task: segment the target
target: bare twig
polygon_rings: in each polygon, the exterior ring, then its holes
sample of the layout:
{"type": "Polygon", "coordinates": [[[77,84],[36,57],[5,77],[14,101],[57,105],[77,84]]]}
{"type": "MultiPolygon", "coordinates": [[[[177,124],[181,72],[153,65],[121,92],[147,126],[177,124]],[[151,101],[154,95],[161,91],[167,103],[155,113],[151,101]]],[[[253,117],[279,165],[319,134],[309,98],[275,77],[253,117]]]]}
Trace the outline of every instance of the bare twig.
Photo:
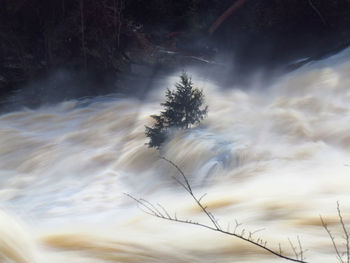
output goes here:
{"type": "Polygon", "coordinates": [[[335,241],[335,238],[328,227],[327,223],[323,220],[322,216],[320,216],[321,221],[322,225],[328,234],[332,242],[336,255],[337,258],[340,263],[349,263],[350,261],[350,237],[344,221],[341,212],[339,201],[337,201],[337,211],[340,223],[341,226],[344,233],[344,238],[346,242],[344,245],[346,250],[346,252],[340,252],[340,248],[339,247],[335,241]],[[346,260],[343,259],[344,256],[346,256],[346,260]]]}
{"type": "Polygon", "coordinates": [[[331,240],[338,259],[341,263],[345,263],[344,262],[341,255],[335,242],[335,239],[328,227],[328,226],[323,219],[321,215],[320,218],[322,225],[328,234],[331,240]]]}
{"type": "Polygon", "coordinates": [[[346,262],[349,263],[350,259],[350,255],[349,242],[349,234],[345,226],[345,224],[343,220],[343,218],[341,214],[340,205],[338,200],[337,202],[337,210],[340,221],[343,231],[345,235],[344,238],[346,241],[346,255],[347,259],[346,262]]]}
{"type": "Polygon", "coordinates": [[[292,248],[295,252],[296,258],[289,257],[282,254],[282,250],[279,244],[279,251],[276,251],[267,247],[267,242],[259,238],[255,241],[253,235],[258,232],[264,229],[259,229],[255,231],[246,233],[244,228],[239,235],[236,229],[242,225],[236,221],[235,222],[236,224],[233,232],[230,231],[228,226],[227,230],[224,230],[219,226],[218,221],[211,212],[209,212],[207,207],[202,204],[201,201],[205,195],[204,195],[199,198],[195,195],[189,182],[187,178],[183,172],[176,164],[169,160],[164,157],[160,157],[169,163],[174,167],[175,167],[182,177],[182,182],[178,179],[176,180],[191,196],[196,203],[201,209],[204,214],[208,217],[212,224],[211,225],[203,224],[199,222],[195,222],[190,220],[179,219],[176,214],[172,217],[170,214],[164,207],[158,204],[157,205],[160,209],[153,205],[149,202],[143,199],[138,199],[129,194],[124,194],[132,199],[137,202],[141,209],[146,213],[156,217],[174,222],[189,224],[205,228],[227,235],[235,237],[249,243],[285,260],[302,263],[307,263],[303,259],[303,252],[301,244],[299,238],[298,239],[300,252],[298,252],[296,247],[291,244],[292,248]]]}
{"type": "Polygon", "coordinates": [[[162,157],[160,158],[166,161],[172,165],[178,170],[182,177],[185,183],[186,184],[182,184],[180,183],[184,188],[191,196],[195,201],[197,204],[201,209],[207,216],[213,224],[216,229],[220,229],[220,227],[217,222],[217,221],[213,215],[202,205],[201,200],[197,198],[194,194],[187,178],[180,168],[174,163],[166,158],[164,157],[162,157]]]}
{"type": "Polygon", "coordinates": [[[293,251],[297,259],[299,259],[299,254],[296,249],[296,248],[293,244],[291,240],[288,238],[288,240],[293,251]]]}
{"type": "Polygon", "coordinates": [[[298,244],[299,245],[300,257],[301,260],[304,260],[304,252],[306,251],[303,250],[301,242],[299,236],[297,236],[298,244]]]}

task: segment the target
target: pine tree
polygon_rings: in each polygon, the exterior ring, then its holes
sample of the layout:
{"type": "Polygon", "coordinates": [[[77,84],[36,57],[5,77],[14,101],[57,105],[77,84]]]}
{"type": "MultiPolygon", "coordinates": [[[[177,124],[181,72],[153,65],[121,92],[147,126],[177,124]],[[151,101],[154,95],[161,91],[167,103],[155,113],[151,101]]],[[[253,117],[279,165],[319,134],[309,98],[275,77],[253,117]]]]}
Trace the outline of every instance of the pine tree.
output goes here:
{"type": "Polygon", "coordinates": [[[157,115],[151,115],[151,116],[155,121],[155,123],[153,127],[152,128],[147,126],[146,127],[146,133],[145,131],[146,136],[150,138],[150,140],[148,144],[146,144],[150,147],[152,147],[159,148],[159,147],[166,139],[166,130],[164,126],[164,120],[161,116],[157,115]]]}
{"type": "Polygon", "coordinates": [[[154,115],[150,116],[156,121],[153,127],[146,126],[146,136],[150,138],[148,146],[151,147],[159,148],[161,144],[165,141],[167,137],[168,129],[176,127],[183,129],[187,129],[194,125],[199,124],[201,120],[203,120],[207,113],[208,107],[206,106],[201,109],[201,107],[204,102],[204,96],[202,91],[194,87],[191,79],[184,71],[180,77],[180,82],[175,84],[175,92],[167,88],[166,95],[166,102],[161,104],[165,109],[158,115],[154,115]]]}

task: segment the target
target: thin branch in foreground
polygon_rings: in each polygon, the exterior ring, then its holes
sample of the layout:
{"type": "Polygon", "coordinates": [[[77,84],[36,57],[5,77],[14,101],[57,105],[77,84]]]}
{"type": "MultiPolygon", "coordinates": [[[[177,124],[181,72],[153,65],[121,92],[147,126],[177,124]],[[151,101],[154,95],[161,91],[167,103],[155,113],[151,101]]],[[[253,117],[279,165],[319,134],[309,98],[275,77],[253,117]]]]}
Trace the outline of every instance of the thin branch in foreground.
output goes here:
{"type": "Polygon", "coordinates": [[[326,231],[330,238],[332,242],[334,250],[335,250],[337,259],[340,261],[338,262],[344,263],[344,262],[341,255],[340,256],[340,252],[339,252],[337,244],[335,243],[335,239],[333,235],[329,229],[328,226],[323,219],[321,215],[320,217],[321,223],[323,227],[326,231]]]}
{"type": "Polygon", "coordinates": [[[339,201],[337,201],[337,210],[339,219],[345,236],[344,237],[345,241],[346,239],[346,255],[347,259],[346,262],[349,263],[350,261],[350,255],[349,238],[350,238],[344,222],[341,213],[339,201]]]}
{"type": "Polygon", "coordinates": [[[213,214],[209,211],[207,207],[202,204],[202,200],[205,195],[198,198],[194,193],[190,184],[187,178],[183,172],[176,164],[169,160],[164,157],[160,158],[170,163],[174,167],[175,167],[182,177],[182,182],[176,177],[176,181],[187,191],[203,213],[207,216],[211,223],[210,225],[205,224],[198,222],[183,219],[179,219],[176,215],[172,216],[170,214],[164,207],[159,204],[156,205],[160,208],[159,210],[156,206],[145,200],[136,198],[129,194],[124,194],[134,200],[139,205],[140,209],[146,213],[159,218],[174,222],[189,224],[209,229],[213,231],[219,232],[226,235],[232,236],[249,243],[266,251],[280,258],[290,261],[302,263],[307,263],[304,259],[304,254],[299,237],[298,236],[298,240],[299,248],[293,245],[291,241],[290,242],[292,248],[296,257],[297,258],[293,258],[283,254],[279,243],[279,249],[280,250],[276,251],[267,247],[267,242],[260,238],[255,239],[253,236],[256,233],[264,229],[259,229],[255,231],[246,233],[246,229],[242,229],[240,234],[237,233],[237,228],[242,225],[235,220],[236,225],[233,232],[229,231],[229,226],[226,231],[219,226],[218,221],[213,214]]]}
{"type": "Polygon", "coordinates": [[[301,242],[299,236],[297,236],[298,243],[299,247],[300,255],[300,259],[302,260],[306,259],[304,257],[304,253],[308,250],[303,250],[301,242]]]}
{"type": "Polygon", "coordinates": [[[337,210],[338,216],[342,230],[344,234],[344,238],[346,242],[344,245],[345,247],[346,252],[340,252],[340,249],[336,242],[335,243],[335,238],[332,233],[328,227],[327,223],[323,220],[322,216],[320,216],[322,226],[326,231],[332,242],[336,255],[337,258],[340,263],[349,263],[350,261],[350,236],[343,219],[341,212],[339,201],[337,201],[337,210]],[[346,260],[343,259],[344,256],[346,256],[346,260]]]}
{"type": "Polygon", "coordinates": [[[346,242],[344,245],[346,251],[341,253],[340,250],[339,245],[335,242],[335,238],[332,233],[328,227],[327,223],[323,220],[322,216],[320,216],[322,226],[323,226],[332,242],[335,253],[337,258],[340,263],[349,263],[350,261],[350,237],[349,232],[346,227],[343,217],[341,213],[339,201],[337,201],[337,211],[340,224],[344,234],[344,238],[346,242]],[[346,260],[343,259],[344,256],[346,256],[346,260]]]}
{"type": "Polygon", "coordinates": [[[183,172],[176,164],[164,157],[162,157],[160,158],[166,161],[176,168],[181,175],[185,183],[186,184],[179,182],[182,187],[188,192],[195,201],[197,204],[201,209],[207,216],[210,220],[216,229],[220,229],[220,226],[219,226],[217,221],[213,215],[202,205],[201,200],[196,197],[193,192],[190,184],[187,178],[183,172]]]}

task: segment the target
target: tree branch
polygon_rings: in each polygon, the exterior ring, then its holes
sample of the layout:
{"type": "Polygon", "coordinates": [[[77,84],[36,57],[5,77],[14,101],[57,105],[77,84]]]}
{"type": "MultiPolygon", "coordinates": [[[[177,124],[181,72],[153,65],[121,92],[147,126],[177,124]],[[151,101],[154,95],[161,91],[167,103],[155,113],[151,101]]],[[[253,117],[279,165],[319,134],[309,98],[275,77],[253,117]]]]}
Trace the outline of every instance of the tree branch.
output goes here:
{"type": "Polygon", "coordinates": [[[195,195],[189,182],[187,178],[183,172],[176,164],[164,157],[160,158],[170,163],[174,167],[175,167],[182,177],[184,182],[181,182],[178,178],[177,181],[190,195],[195,202],[201,209],[204,214],[208,217],[212,224],[213,225],[209,225],[189,220],[179,219],[176,215],[172,216],[170,214],[164,207],[158,204],[161,210],[157,208],[149,202],[143,199],[136,198],[129,194],[124,194],[135,201],[136,201],[142,210],[148,214],[163,219],[170,221],[198,226],[227,235],[235,237],[249,243],[285,260],[302,263],[306,263],[303,258],[303,251],[299,238],[298,236],[299,249],[291,244],[293,250],[297,258],[286,256],[283,253],[279,244],[279,251],[276,251],[267,247],[267,242],[259,238],[257,240],[253,238],[254,234],[262,230],[261,229],[251,232],[245,235],[246,230],[242,229],[241,233],[237,234],[236,229],[241,225],[236,220],[236,227],[232,233],[229,229],[224,230],[219,226],[218,221],[211,212],[208,211],[207,207],[202,204],[201,201],[204,195],[199,198],[195,195]]]}
{"type": "Polygon", "coordinates": [[[238,0],[219,17],[212,25],[209,29],[209,34],[212,35],[217,29],[228,17],[232,15],[232,13],[248,1],[249,0],[238,0]]]}

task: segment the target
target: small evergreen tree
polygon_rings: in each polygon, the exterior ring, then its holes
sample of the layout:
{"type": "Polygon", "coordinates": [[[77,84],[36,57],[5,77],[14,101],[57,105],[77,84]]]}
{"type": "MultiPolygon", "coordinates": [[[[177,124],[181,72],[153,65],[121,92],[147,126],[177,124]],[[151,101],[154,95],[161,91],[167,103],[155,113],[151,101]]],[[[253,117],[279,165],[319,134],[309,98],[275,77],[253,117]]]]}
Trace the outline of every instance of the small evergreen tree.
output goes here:
{"type": "Polygon", "coordinates": [[[180,82],[175,84],[175,91],[167,89],[166,94],[166,102],[161,104],[165,109],[158,115],[154,115],[150,116],[156,121],[153,127],[146,126],[146,136],[150,138],[148,146],[151,147],[159,148],[162,143],[166,140],[168,129],[176,127],[183,129],[187,129],[196,124],[199,124],[202,119],[206,116],[208,107],[200,108],[204,102],[204,96],[202,91],[194,87],[191,79],[184,71],[180,77],[180,82]]]}

